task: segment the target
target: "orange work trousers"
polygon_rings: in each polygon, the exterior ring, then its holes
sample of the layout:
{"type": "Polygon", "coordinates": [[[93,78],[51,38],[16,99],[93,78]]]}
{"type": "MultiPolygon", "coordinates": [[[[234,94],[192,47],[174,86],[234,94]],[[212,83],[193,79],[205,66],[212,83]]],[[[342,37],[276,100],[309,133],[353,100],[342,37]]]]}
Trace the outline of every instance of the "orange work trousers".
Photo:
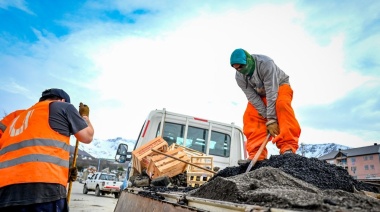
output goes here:
{"type": "MultiPolygon", "coordinates": [[[[276,111],[280,133],[272,140],[280,150],[280,154],[291,149],[294,154],[298,148],[298,142],[301,131],[300,126],[295,116],[294,110],[291,106],[291,102],[293,97],[293,91],[289,85],[286,84],[279,87],[278,96],[276,103],[276,111]]],[[[246,145],[246,149],[249,155],[249,159],[253,159],[253,158],[268,134],[266,126],[267,119],[262,117],[251,103],[249,101],[243,117],[243,132],[247,139],[246,145]]],[[[268,153],[265,147],[258,159],[259,161],[266,159],[268,153]]],[[[266,106],[266,97],[261,97],[266,106]]]]}

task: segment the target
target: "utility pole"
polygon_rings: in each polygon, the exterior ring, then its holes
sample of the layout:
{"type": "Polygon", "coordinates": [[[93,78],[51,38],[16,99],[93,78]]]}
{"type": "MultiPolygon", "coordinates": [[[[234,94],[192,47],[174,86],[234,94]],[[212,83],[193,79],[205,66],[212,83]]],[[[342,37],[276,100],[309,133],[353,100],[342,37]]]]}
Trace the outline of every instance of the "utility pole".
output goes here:
{"type": "Polygon", "coordinates": [[[301,153],[303,157],[305,156],[304,143],[301,143],[301,153]]]}

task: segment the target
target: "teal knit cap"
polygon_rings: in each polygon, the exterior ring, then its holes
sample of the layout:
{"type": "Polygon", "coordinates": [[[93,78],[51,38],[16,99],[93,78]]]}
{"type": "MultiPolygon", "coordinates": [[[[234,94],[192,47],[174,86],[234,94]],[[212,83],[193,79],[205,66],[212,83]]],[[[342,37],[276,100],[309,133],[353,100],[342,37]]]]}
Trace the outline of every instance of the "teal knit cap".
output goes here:
{"type": "Polygon", "coordinates": [[[239,48],[240,49],[235,49],[232,53],[230,58],[230,62],[231,66],[234,64],[244,64],[245,66],[246,62],[246,58],[245,51],[243,49],[239,48]]]}
{"type": "Polygon", "coordinates": [[[231,67],[233,64],[240,64],[245,65],[239,72],[246,75],[251,76],[252,76],[253,73],[255,68],[255,62],[253,58],[248,52],[243,49],[239,48],[240,49],[235,49],[232,53],[230,59],[230,63],[231,67]]]}

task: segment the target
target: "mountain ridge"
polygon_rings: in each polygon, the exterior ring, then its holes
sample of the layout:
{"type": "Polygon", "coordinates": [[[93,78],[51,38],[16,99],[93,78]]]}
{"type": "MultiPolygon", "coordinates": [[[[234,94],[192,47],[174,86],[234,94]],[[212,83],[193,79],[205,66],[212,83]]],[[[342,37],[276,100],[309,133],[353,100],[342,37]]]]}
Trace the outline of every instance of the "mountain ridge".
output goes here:
{"type": "MultiPolygon", "coordinates": [[[[120,137],[115,138],[107,139],[95,139],[89,144],[79,143],[78,154],[83,156],[81,157],[89,157],[91,156],[95,158],[114,159],[116,151],[118,147],[121,143],[127,144],[131,153],[135,145],[136,140],[131,139],[127,139],[120,137]]],[[[314,157],[317,158],[334,151],[349,149],[351,149],[351,147],[341,145],[333,143],[317,144],[309,144],[301,143],[296,153],[297,154],[304,156],[308,158],[314,157]]],[[[279,150],[273,143],[269,142],[266,147],[268,151],[268,158],[272,155],[279,155],[279,150]]],[[[74,152],[75,142],[71,144],[71,152],[74,152]]]]}

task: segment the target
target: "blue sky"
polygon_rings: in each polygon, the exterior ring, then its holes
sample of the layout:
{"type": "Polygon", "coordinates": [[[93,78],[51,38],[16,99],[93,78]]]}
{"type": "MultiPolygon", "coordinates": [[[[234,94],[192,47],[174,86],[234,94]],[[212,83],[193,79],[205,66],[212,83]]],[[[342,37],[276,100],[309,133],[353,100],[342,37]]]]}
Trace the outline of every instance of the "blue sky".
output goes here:
{"type": "Polygon", "coordinates": [[[230,53],[237,48],[243,48],[251,53],[269,55],[290,77],[290,82],[294,92],[293,106],[302,129],[300,143],[335,143],[353,147],[367,146],[380,141],[380,15],[380,1],[333,1],[228,1],[209,0],[167,1],[88,1],[60,0],[54,1],[0,0],[0,74],[0,108],[1,116],[14,110],[31,107],[38,99],[44,89],[55,87],[63,89],[68,92],[75,106],[82,102],[90,106],[90,117],[95,128],[95,137],[100,139],[120,137],[136,139],[145,118],[151,110],[165,108],[170,111],[228,123],[233,122],[240,126],[247,101],[234,79],[234,71],[229,64],[230,53]]]}

